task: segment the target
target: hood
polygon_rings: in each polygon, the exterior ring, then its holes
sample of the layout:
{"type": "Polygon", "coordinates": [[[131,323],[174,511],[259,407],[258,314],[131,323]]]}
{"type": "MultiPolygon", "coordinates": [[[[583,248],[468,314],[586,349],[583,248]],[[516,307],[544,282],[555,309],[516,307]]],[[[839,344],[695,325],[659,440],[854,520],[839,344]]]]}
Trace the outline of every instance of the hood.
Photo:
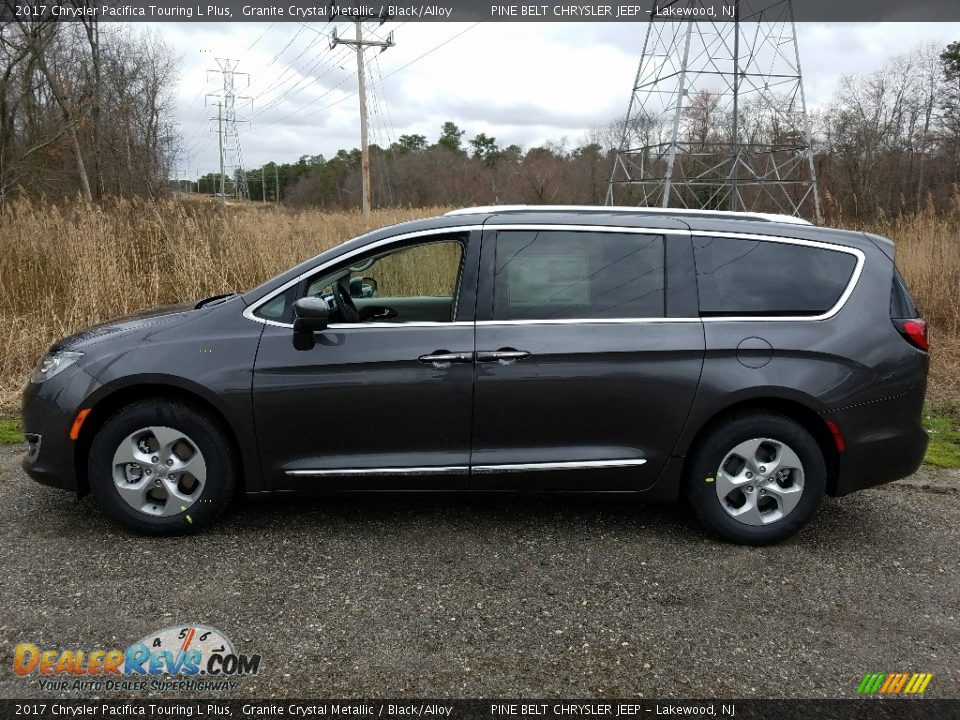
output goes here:
{"type": "Polygon", "coordinates": [[[52,346],[50,350],[78,349],[90,345],[121,333],[148,328],[152,326],[170,323],[184,317],[196,309],[196,302],[162,306],[143,310],[129,315],[92,326],[60,340],[52,346]]]}

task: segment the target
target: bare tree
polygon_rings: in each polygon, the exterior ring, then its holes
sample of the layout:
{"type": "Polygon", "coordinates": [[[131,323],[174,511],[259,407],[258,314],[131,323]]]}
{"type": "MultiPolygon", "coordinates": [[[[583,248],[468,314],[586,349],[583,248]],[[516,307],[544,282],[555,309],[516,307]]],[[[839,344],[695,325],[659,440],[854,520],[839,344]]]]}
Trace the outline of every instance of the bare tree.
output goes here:
{"type": "Polygon", "coordinates": [[[59,34],[68,32],[68,25],[41,19],[26,21],[18,19],[17,23],[33,59],[43,75],[59,108],[73,149],[77,173],[83,196],[88,203],[93,202],[83,154],[76,125],[82,112],[82,97],[72,72],[79,64],[75,51],[75,45],[69,41],[57,42],[59,34]]]}

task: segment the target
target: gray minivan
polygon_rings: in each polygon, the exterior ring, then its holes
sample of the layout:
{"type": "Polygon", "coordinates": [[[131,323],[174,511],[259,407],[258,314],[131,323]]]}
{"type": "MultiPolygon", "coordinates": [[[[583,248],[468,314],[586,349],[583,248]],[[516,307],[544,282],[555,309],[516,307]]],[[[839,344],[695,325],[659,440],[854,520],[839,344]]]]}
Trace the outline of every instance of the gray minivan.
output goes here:
{"type": "Polygon", "coordinates": [[[893,242],[875,235],[823,228],[786,216],[646,208],[501,206],[469,209],[377,230],[324,252],[250,291],[148,311],[86,330],[52,345],[24,392],[25,470],[40,483],[93,495],[112,518],[141,533],[164,534],[195,530],[214,520],[235,493],[374,491],[609,491],[660,501],[686,498],[707,527],[730,541],[764,545],[790,536],[812,517],[824,494],[841,495],[908,476],[921,464],[928,437],[920,425],[928,365],[927,328],[896,268],[893,242]]]}

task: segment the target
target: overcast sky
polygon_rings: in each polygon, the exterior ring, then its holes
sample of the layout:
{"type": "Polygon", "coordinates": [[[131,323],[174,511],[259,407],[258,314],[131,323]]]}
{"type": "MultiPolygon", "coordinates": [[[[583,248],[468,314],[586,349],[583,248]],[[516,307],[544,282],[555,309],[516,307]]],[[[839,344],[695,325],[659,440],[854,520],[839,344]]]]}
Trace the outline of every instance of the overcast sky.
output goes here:
{"type": "MultiPolygon", "coordinates": [[[[396,45],[383,53],[366,52],[374,80],[370,93],[371,141],[385,146],[402,134],[420,133],[435,141],[443,121],[452,120],[466,131],[465,140],[481,131],[496,137],[501,146],[515,143],[527,148],[564,137],[575,146],[592,126],[605,124],[625,113],[646,30],[645,23],[486,23],[477,25],[454,23],[389,23],[375,32],[382,37],[392,28],[396,45]]],[[[214,170],[219,162],[215,125],[207,120],[217,109],[205,106],[204,94],[217,91],[223,80],[206,70],[216,67],[216,58],[239,59],[237,70],[251,75],[237,77],[238,93],[253,97],[252,107],[237,103],[237,117],[252,117],[252,122],[239,126],[244,166],[253,168],[270,161],[291,162],[303,155],[333,155],[338,149],[360,146],[355,53],[344,46],[329,50],[330,23],[205,23],[159,24],[152,26],[183,60],[177,99],[184,147],[178,169],[181,178],[214,170]]],[[[808,24],[797,25],[808,105],[815,107],[829,101],[842,74],[874,69],[887,58],[927,42],[945,43],[960,39],[960,23],[808,24]]],[[[339,24],[345,34],[352,35],[352,26],[339,24]]]]}

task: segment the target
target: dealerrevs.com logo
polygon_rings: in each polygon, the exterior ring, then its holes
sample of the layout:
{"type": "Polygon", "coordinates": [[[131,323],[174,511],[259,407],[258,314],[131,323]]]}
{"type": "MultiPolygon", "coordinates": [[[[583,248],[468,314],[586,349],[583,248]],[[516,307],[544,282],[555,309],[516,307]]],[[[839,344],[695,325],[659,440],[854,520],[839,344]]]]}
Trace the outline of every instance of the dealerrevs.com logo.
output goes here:
{"type": "Polygon", "coordinates": [[[39,676],[40,689],[60,691],[90,691],[185,690],[192,691],[215,690],[234,690],[238,677],[259,674],[261,655],[238,653],[233,644],[224,634],[214,628],[198,625],[170,627],[148,635],[125,649],[44,649],[33,643],[21,643],[15,646],[13,668],[18,676],[39,676]]]}

